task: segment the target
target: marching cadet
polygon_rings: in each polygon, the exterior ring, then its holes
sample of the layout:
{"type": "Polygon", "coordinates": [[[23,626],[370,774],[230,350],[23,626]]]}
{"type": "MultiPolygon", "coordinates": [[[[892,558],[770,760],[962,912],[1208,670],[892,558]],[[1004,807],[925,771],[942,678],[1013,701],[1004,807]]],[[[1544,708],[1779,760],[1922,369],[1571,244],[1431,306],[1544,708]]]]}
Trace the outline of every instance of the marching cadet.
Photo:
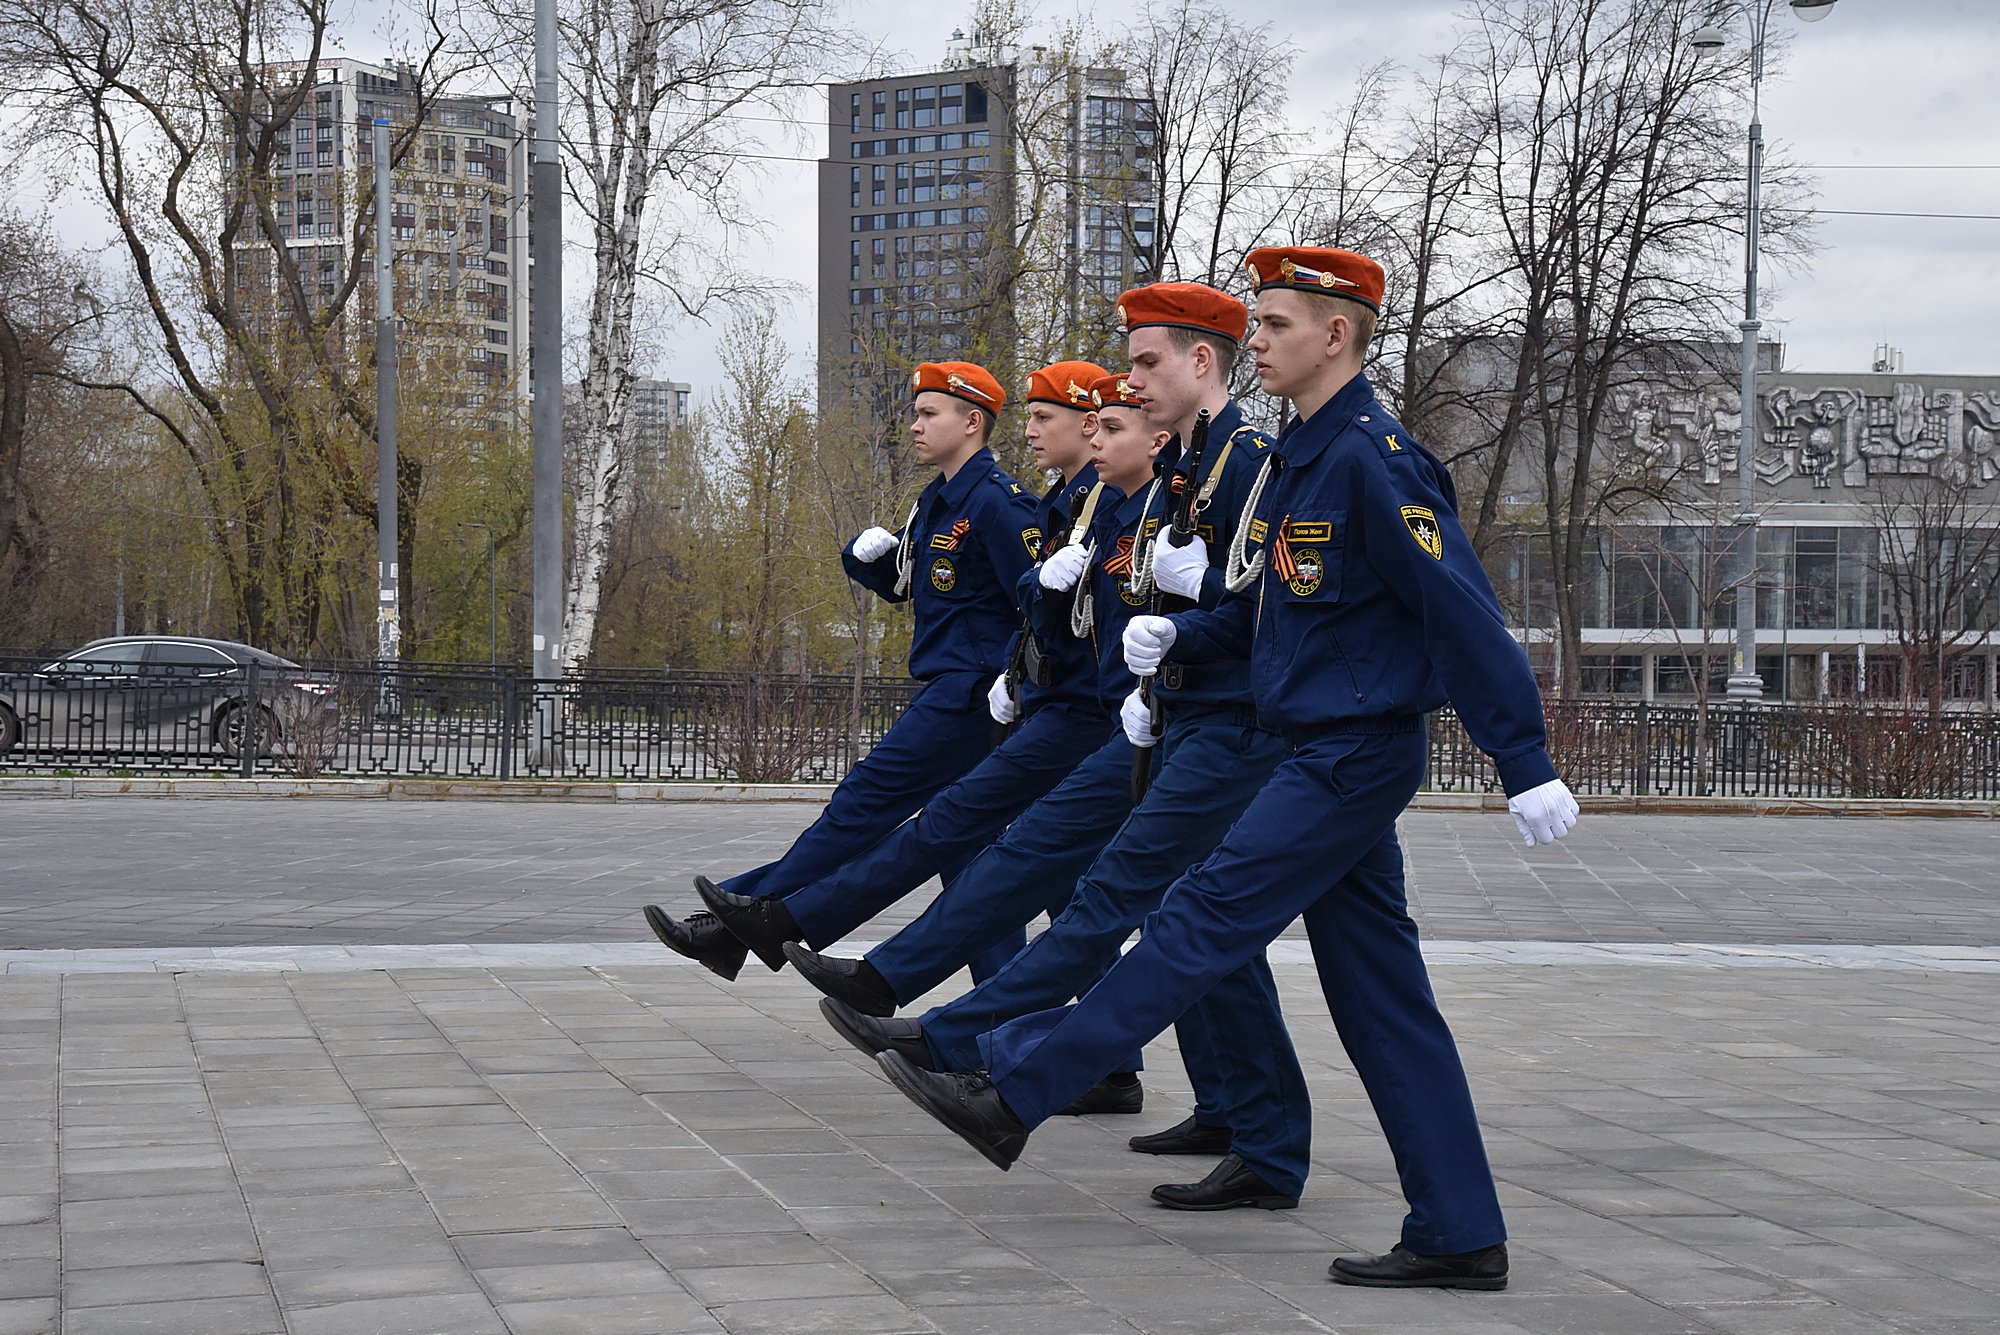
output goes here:
{"type": "MultiPolygon", "coordinates": [[[[911,435],[918,458],[939,470],[917,499],[900,534],[872,526],[854,539],[841,558],[850,578],[889,601],[913,603],[914,622],[908,668],[923,685],[898,720],[839,784],[822,814],[779,859],[729,879],[724,887],[743,896],[781,895],[809,883],[871,846],[984,756],[992,745],[985,686],[1003,667],[1019,613],[1013,591],[1041,548],[1034,497],[995,464],[986,444],[1007,394],[983,368],[967,362],[921,363],[913,374],[911,435]]],[[[745,948],[708,912],[677,921],[653,904],[643,914],[662,943],[732,980],[745,960],[745,948]]]]}
{"type": "MultiPolygon", "coordinates": [[[[1241,657],[1174,669],[1158,694],[1167,703],[1165,732],[1155,739],[1150,713],[1126,696],[1122,758],[1135,746],[1155,749],[1154,778],[1136,809],[1125,772],[1105,773],[1096,757],[1027,814],[918,920],[857,963],[793,955],[802,975],[830,994],[821,1009],[837,1030],[863,1051],[898,1050],[917,1064],[944,1071],[979,1068],[978,1037],[1004,1021],[1054,1006],[1088,991],[1174,880],[1213,849],[1283,758],[1287,745],[1251,717],[1249,664],[1241,657]],[[1047,910],[1057,919],[991,979],[915,1021],[878,1019],[950,976],[991,933],[1047,910]],[[1089,797],[1103,814],[1096,829],[1048,807],[1060,797],[1081,810],[1089,797]],[[1077,881],[1059,879],[1078,854],[1090,860],[1077,881]]],[[[1133,612],[1147,601],[1146,573],[1203,606],[1216,606],[1224,593],[1223,560],[1239,537],[1258,480],[1273,466],[1268,440],[1245,426],[1225,384],[1249,315],[1242,302],[1201,284],[1159,284],[1125,293],[1120,302],[1135,370],[1105,394],[1100,437],[1127,415],[1163,429],[1189,432],[1202,409],[1212,413],[1211,448],[1198,483],[1199,537],[1178,550],[1159,542],[1145,562],[1146,536],[1161,525],[1162,510],[1148,504],[1110,556],[1100,541],[1095,577],[1128,568],[1139,553],[1138,579],[1121,581],[1115,595],[1133,612]]],[[[1216,1169],[1200,1182],[1161,1184],[1153,1198],[1170,1209],[1292,1208],[1310,1170],[1310,1102],[1261,947],[1186,1008],[1175,1029],[1198,1101],[1192,1116],[1168,1130],[1130,1140],[1140,1153],[1220,1155],[1216,1169]]],[[[1096,1111],[1111,1110],[1142,1041],[1106,1069],[1112,1073],[1083,1096],[1096,1111]]],[[[1139,1089],[1132,1083],[1127,1108],[1137,1112],[1139,1089]]]]}
{"type": "MultiPolygon", "coordinates": [[[[1005,739],[962,775],[928,799],[915,817],[803,887],[751,896],[729,892],[696,877],[700,898],[727,931],[774,970],[783,967],[787,942],[829,946],[938,874],[949,884],[958,868],[995,838],[1017,814],[1056,785],[1109,737],[1115,722],[1096,699],[1097,663],[1089,645],[1069,636],[1045,637],[1028,628],[1018,635],[1010,667],[996,677],[986,697],[995,724],[1014,726],[1005,739]]],[[[1071,514],[1084,512],[1098,480],[1090,450],[1099,425],[1089,386],[1106,373],[1089,362],[1063,361],[1034,371],[1028,381],[1029,439],[1039,458],[1052,462],[1062,474],[1042,501],[1040,526],[1047,544],[1061,545],[1071,514]]],[[[1026,938],[1018,925],[1011,937],[997,940],[971,964],[982,979],[1017,951],[1026,938]]],[[[1037,585],[1032,571],[1021,578],[1017,600],[1037,585]]]]}
{"type": "Polygon", "coordinates": [[[1272,479],[1229,565],[1243,591],[1213,610],[1135,619],[1126,630],[1126,658],[1136,673],[1249,653],[1260,718],[1286,736],[1294,749],[1211,856],[1174,883],[1136,944],[1079,1003],[1015,1019],[981,1038],[990,1074],[929,1073],[892,1050],[879,1060],[906,1095],[1004,1169],[1020,1156],[1030,1131],[1303,914],[1330,1013],[1391,1145],[1408,1208],[1399,1242],[1385,1255],[1336,1258],[1329,1270],[1336,1282],[1383,1287],[1505,1288],[1508,1272],[1505,1230],[1462,1065],[1431,991],[1408,907],[1394,822],[1420,785],[1425,761],[1422,715],[1450,700],[1475,742],[1493,758],[1518,828],[1529,844],[1554,842],[1572,828],[1578,808],[1550,762],[1540,700],[1523,651],[1507,630],[1489,582],[1456,518],[1454,489],[1446,469],[1384,410],[1360,369],[1384,288],[1381,266],[1349,251],[1302,247],[1253,251],[1260,328],[1250,344],[1265,389],[1291,400],[1299,416],[1278,442],[1287,466],[1272,479]]]}

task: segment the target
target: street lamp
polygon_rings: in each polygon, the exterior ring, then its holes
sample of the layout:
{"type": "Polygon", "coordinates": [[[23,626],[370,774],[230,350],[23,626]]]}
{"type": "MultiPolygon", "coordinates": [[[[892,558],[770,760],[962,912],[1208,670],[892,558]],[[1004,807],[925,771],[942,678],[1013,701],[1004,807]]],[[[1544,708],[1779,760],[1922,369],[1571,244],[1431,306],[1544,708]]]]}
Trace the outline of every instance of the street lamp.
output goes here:
{"type": "MultiPolygon", "coordinates": [[[[1739,505],[1738,578],[1735,594],[1736,646],[1726,688],[1727,697],[1747,703],[1761,702],[1763,687],[1756,660],[1757,509],[1754,490],[1758,403],[1756,388],[1759,321],[1757,299],[1763,134],[1760,113],[1760,91],[1769,21],[1778,0],[1738,0],[1734,6],[1718,5],[1709,23],[1689,33],[1688,42],[1699,52],[1719,49],[1728,39],[1720,22],[1729,7],[1740,9],[1750,23],[1752,111],[1748,134],[1748,179],[1745,242],[1745,311],[1739,326],[1742,338],[1741,385],[1741,430],[1737,464],[1739,505]]],[[[1837,0],[1786,0],[1802,21],[1816,22],[1826,17],[1837,0]]]]}

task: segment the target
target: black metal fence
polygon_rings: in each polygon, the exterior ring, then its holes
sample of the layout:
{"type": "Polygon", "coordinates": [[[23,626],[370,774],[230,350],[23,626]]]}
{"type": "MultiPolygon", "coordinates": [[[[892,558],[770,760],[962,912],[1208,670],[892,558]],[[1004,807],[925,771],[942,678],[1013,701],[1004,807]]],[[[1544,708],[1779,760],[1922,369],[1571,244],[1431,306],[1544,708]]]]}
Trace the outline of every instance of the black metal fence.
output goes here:
{"type": "Polygon", "coordinates": [[[52,657],[0,659],[0,771],[323,777],[418,777],[575,780],[777,782],[836,782],[898,716],[916,688],[907,680],[606,671],[540,682],[510,666],[329,664],[298,671],[253,665],[219,672],[160,666],[112,665],[47,673],[52,657]]]}
{"type": "MultiPolygon", "coordinates": [[[[1834,704],[1811,706],[1672,705],[1583,700],[1546,702],[1550,752],[1565,781],[1578,793],[1621,796],[1706,796],[1784,799],[1864,798],[2000,800],[2000,719],[1990,712],[1834,704]]],[[[1449,711],[1441,711],[1430,730],[1429,788],[1439,791],[1492,792],[1499,788],[1493,768],[1449,711]]]]}
{"type": "MultiPolygon", "coordinates": [[[[328,664],[300,670],[252,665],[221,672],[174,667],[106,664],[95,670],[46,671],[54,656],[0,657],[0,773],[49,773],[738,782],[836,782],[894,721],[916,690],[908,680],[598,670],[541,684],[512,666],[328,664]]],[[[1563,776],[1578,793],[1627,796],[1860,797],[2000,800],[2000,722],[1992,713],[1861,707],[1695,706],[1587,700],[1548,703],[1550,750],[1563,776]]],[[[1492,792],[1499,786],[1492,767],[1448,710],[1431,720],[1429,787],[1435,791],[1492,792]]]]}

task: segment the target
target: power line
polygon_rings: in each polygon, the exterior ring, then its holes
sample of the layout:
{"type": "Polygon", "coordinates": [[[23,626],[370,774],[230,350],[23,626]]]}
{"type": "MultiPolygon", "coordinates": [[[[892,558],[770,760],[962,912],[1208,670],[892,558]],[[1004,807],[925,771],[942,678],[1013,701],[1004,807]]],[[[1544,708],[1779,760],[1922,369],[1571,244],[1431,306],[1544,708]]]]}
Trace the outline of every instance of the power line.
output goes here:
{"type": "Polygon", "coordinates": [[[1821,209],[1816,208],[1803,211],[1829,216],[1921,219],[2000,221],[2000,214],[1977,214],[1957,213],[1822,209],[1821,209]]]}

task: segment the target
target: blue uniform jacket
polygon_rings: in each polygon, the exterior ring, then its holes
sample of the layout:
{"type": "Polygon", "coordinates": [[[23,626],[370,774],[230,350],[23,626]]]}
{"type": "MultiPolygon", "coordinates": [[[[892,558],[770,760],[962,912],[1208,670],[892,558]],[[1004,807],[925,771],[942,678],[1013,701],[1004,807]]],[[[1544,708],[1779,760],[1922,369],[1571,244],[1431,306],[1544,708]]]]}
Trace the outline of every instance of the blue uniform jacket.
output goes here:
{"type": "MultiPolygon", "coordinates": [[[[1089,644],[1078,640],[1069,632],[1067,620],[1062,621],[1059,634],[1043,628],[1034,615],[1034,605],[1041,590],[1032,566],[1017,583],[1016,599],[1023,613],[1034,626],[1052,678],[1048,686],[1036,686],[1024,679],[1019,686],[1019,702],[1023,710],[1054,700],[1087,703],[1095,698],[1096,665],[1089,644]]],[[[1086,464],[1070,482],[1057,481],[1042,498],[1038,510],[1038,523],[1042,536],[1041,558],[1066,544],[1071,526],[1077,520],[1098,477],[1094,461],[1086,464]]],[[[1107,497],[1116,498],[1115,490],[1107,489],[1107,497]]],[[[1013,657],[1016,645],[1010,644],[1009,659],[1013,657]]]]}
{"type": "Polygon", "coordinates": [[[1087,637],[1077,637],[1073,628],[1074,591],[1051,591],[1040,587],[1034,570],[1023,577],[1022,593],[1030,603],[1030,618],[1045,641],[1062,640],[1075,647],[1085,664],[1080,670],[1081,680],[1107,712],[1114,714],[1136,683],[1123,658],[1122,639],[1125,623],[1146,607],[1148,599],[1129,592],[1133,544],[1145,506],[1145,491],[1128,496],[1107,485],[1084,543],[1095,550],[1088,570],[1093,607],[1092,624],[1087,637]]]}
{"type": "Polygon", "coordinates": [[[899,548],[870,563],[857,560],[849,543],[841,558],[849,577],[889,601],[912,601],[914,618],[909,665],[911,676],[926,681],[951,672],[976,672],[992,677],[1005,667],[1008,644],[1021,616],[1014,599],[1016,583],[1040,551],[1035,498],[996,465],[990,452],[982,447],[948,481],[941,474],[924,488],[899,548]],[[907,588],[898,592],[898,565],[907,554],[911,577],[907,588]]]}
{"type": "Polygon", "coordinates": [[[1249,654],[1260,725],[1296,738],[1322,733],[1354,721],[1429,712],[1450,699],[1474,743],[1492,757],[1509,796],[1553,779],[1540,698],[1524,653],[1507,628],[1488,579],[1457,519],[1455,491],[1446,468],[1386,413],[1365,377],[1357,376],[1310,418],[1295,422],[1277,441],[1284,468],[1266,485],[1249,538],[1264,552],[1264,568],[1256,584],[1212,610],[1178,614],[1170,660],[1196,662],[1249,654]]]}
{"type": "MultiPolygon", "coordinates": [[[[1207,483],[1226,441],[1234,441],[1222,466],[1221,479],[1197,518],[1197,531],[1207,545],[1211,565],[1205,575],[1199,605],[1208,610],[1220,605],[1226,592],[1224,566],[1227,552],[1256,477],[1273,448],[1270,438],[1244,424],[1240,407],[1232,400],[1212,419],[1198,486],[1207,483]]],[[[1252,686],[1245,654],[1237,654],[1233,662],[1224,654],[1182,672],[1177,686],[1167,677],[1156,681],[1157,696],[1162,703],[1248,704],[1252,699],[1252,686]]],[[[1144,523],[1147,540],[1172,517],[1162,486],[1144,523]]]]}

